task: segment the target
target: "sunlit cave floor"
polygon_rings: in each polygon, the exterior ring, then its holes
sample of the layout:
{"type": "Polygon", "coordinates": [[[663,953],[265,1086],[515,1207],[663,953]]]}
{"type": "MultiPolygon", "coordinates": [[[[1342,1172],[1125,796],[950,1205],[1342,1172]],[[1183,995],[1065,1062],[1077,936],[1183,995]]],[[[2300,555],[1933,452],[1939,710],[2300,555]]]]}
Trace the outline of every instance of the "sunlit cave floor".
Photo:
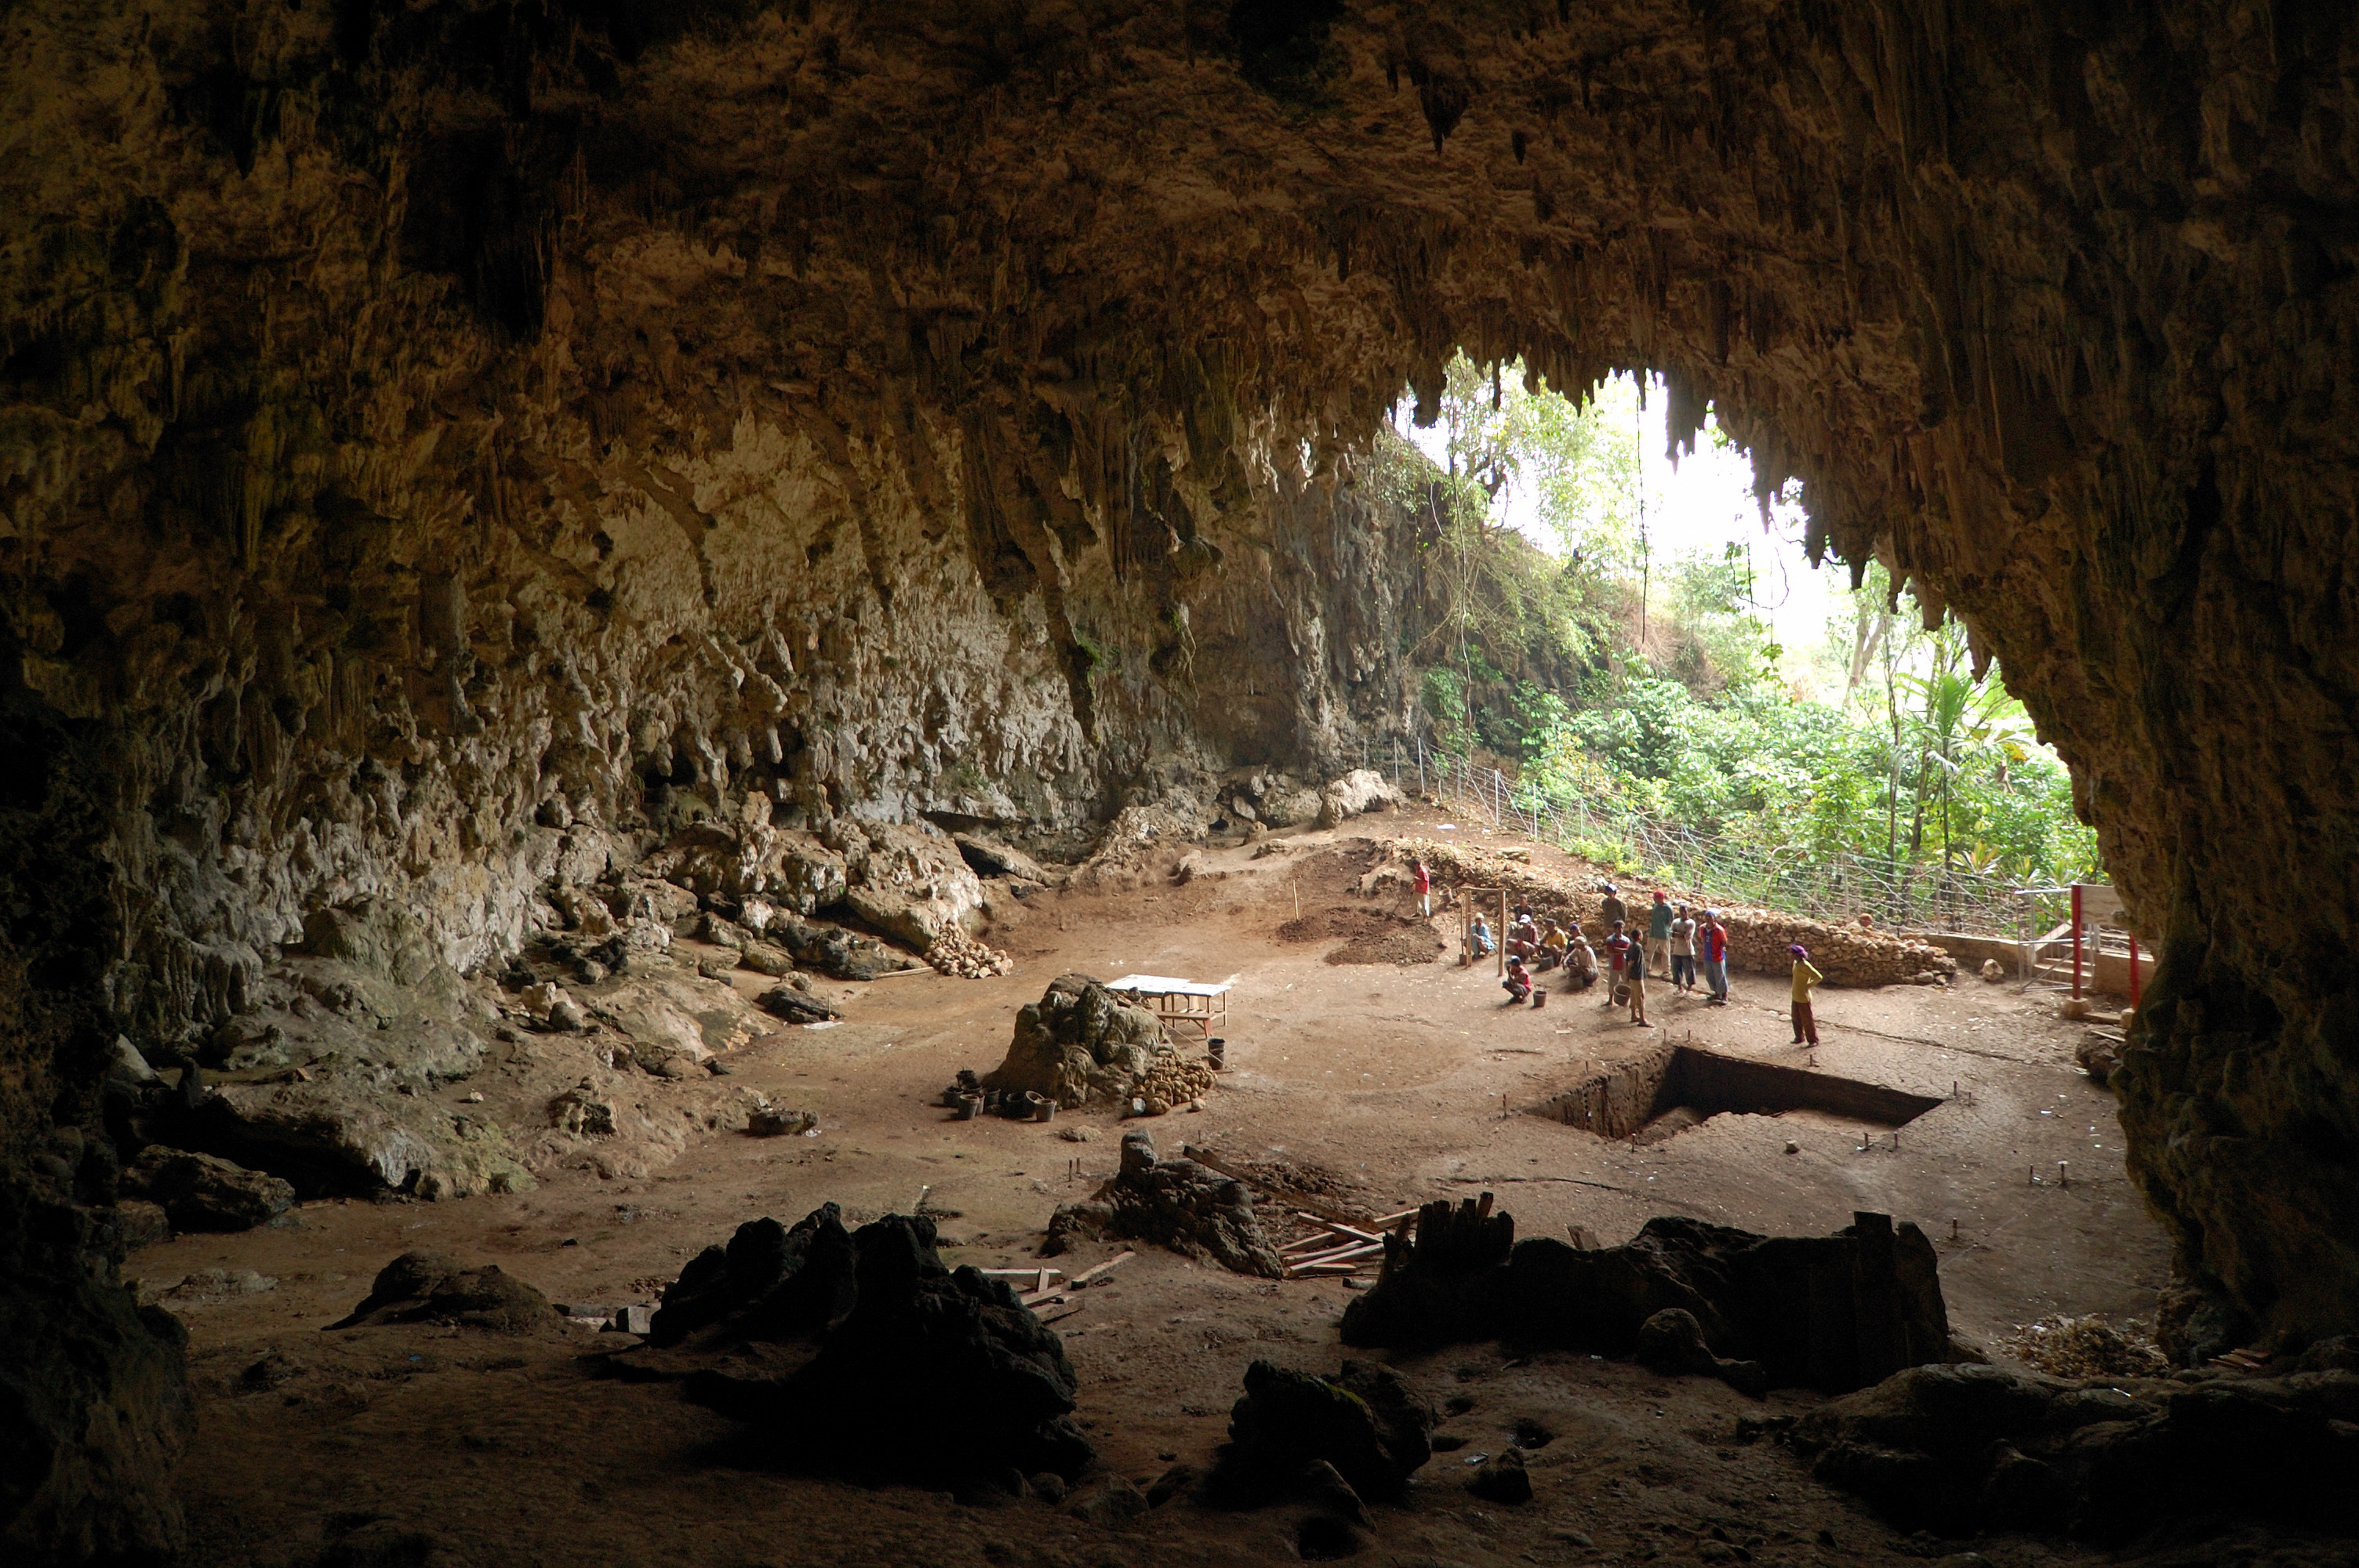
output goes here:
{"type": "MultiPolygon", "coordinates": [[[[1292,1514],[1212,1511],[1182,1498],[1120,1530],[1086,1523],[1032,1500],[981,1509],[915,1488],[870,1490],[762,1469],[732,1446],[733,1426],[665,1386],[592,1377],[593,1357],[622,1338],[575,1327],[532,1338],[429,1326],[328,1332],[394,1254],[422,1246],[501,1267],[564,1303],[650,1302],[687,1259],[753,1216],[793,1219],[832,1198],[855,1221],[909,1208],[926,1188],[951,1261],[1006,1268],[1029,1261],[1051,1209],[1112,1173],[1120,1130],[1110,1115],[1060,1115],[1052,1125],[947,1121],[936,1098],[959,1067],[996,1065],[1016,1009],[1064,971],[1236,978],[1225,1076],[1203,1109],[1147,1122],[1166,1155],[1183,1144],[1328,1176],[1376,1213],[1491,1190],[1527,1236],[1583,1228],[1612,1245],[1655,1214],[1686,1214],[1767,1233],[1827,1234],[1866,1209],[1916,1220],[1937,1243],[1952,1326],[2000,1359],[2015,1325],[2063,1313],[2146,1314],[2165,1277],[2165,1243],[2125,1181],[2112,1100],[2072,1067],[2077,1032],[2008,985],[1823,992],[1817,1053],[1789,1048],[1779,979],[1738,976],[1732,1008],[1665,999],[1649,1031],[1575,995],[1509,1011],[1487,967],[1328,965],[1331,942],[1285,946],[1272,933],[1299,909],[1345,904],[1366,828],[1289,838],[1286,854],[1210,853],[1214,877],[1125,896],[1039,895],[992,935],[1020,967],[992,981],[911,974],[850,988],[842,1025],[776,1032],[732,1054],[730,1083],[819,1113],[818,1137],[703,1136],[643,1181],[560,1169],[531,1194],[442,1204],[319,1202],[279,1228],[178,1239],[136,1254],[127,1271],[153,1282],[222,1269],[276,1280],[269,1290],[172,1300],[189,1325],[201,1430],[181,1475],[196,1564],[415,1562],[484,1564],[1128,1564],[1296,1561],[1292,1514]],[[1537,1114],[1551,1095],[1666,1038],[1940,1099],[1898,1133],[1815,1111],[1723,1116],[1651,1145],[1605,1141],[1537,1114]]],[[[1378,1508],[1365,1563],[1884,1563],[1978,1552],[1996,1565],[2117,1561],[2065,1541],[1904,1539],[1821,1485],[1776,1441],[1743,1441],[1740,1417],[1798,1413],[1820,1396],[1784,1391],[1757,1405],[1722,1385],[1568,1354],[1514,1360],[1488,1345],[1386,1359],[1412,1378],[1466,1445],[1427,1465],[1403,1508],[1378,1508]],[[1536,1498],[1510,1509],[1469,1495],[1464,1459],[1505,1446],[1521,1421],[1554,1434],[1528,1454],[1536,1498]]],[[[1332,1370],[1343,1283],[1256,1281],[1152,1251],[1132,1260],[1059,1325],[1081,1378],[1081,1411],[1106,1468],[1146,1484],[1175,1461],[1209,1461],[1252,1358],[1332,1370]]],[[[2139,1560],[2344,1562],[2342,1547],[2239,1535],[2134,1550],[2139,1560]]],[[[1107,1247],[1057,1260],[1074,1271],[1114,1252],[1107,1247]]]]}

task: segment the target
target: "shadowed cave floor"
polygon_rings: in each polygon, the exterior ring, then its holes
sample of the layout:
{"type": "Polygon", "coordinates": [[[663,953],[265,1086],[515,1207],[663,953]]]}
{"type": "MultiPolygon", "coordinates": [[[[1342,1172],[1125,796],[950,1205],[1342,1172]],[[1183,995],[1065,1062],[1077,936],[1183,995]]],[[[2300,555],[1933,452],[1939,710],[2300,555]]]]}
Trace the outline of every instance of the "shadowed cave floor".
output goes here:
{"type": "MultiPolygon", "coordinates": [[[[1181,1142],[1327,1175],[1380,1211],[1492,1189],[1527,1236],[1582,1226],[1611,1245],[1656,1213],[1684,1213],[1769,1233],[1828,1233],[1864,1208],[1918,1220],[1937,1241],[1952,1325],[1995,1355],[2015,1325],[2058,1313],[2146,1313],[2166,1272],[2166,1245],[2125,1181],[2112,1102],[2071,1066],[2078,1033],[2009,985],[1822,992],[1820,1069],[1943,1098],[1888,1147],[1860,1152],[1862,1125],[1822,1115],[1723,1116],[1652,1146],[1606,1142],[1528,1112],[1562,1087],[1667,1036],[1792,1065],[1778,979],[1740,975],[1730,1009],[1663,1002],[1655,1032],[1569,995],[1542,1011],[1503,1011],[1488,968],[1325,964],[1332,941],[1281,945],[1272,933],[1297,912],[1347,904],[1369,825],[1286,838],[1286,852],[1208,851],[1214,876],[1130,896],[1041,894],[993,933],[1019,968],[993,981],[915,975],[850,988],[842,1026],[774,1033],[734,1053],[731,1083],[820,1114],[816,1139],[706,1135],[641,1181],[560,1169],[532,1194],[446,1204],[318,1202],[278,1229],[178,1239],[136,1255],[127,1272],[156,1281],[208,1269],[255,1270],[279,1281],[266,1292],[183,1302],[202,1427],[182,1480],[197,1564],[304,1563],[365,1517],[412,1562],[477,1563],[1149,1564],[1296,1560],[1287,1513],[1220,1513],[1180,1499],[1115,1532],[1027,1502],[978,1509],[917,1489],[870,1490],[763,1470],[734,1449],[731,1424],[661,1386],[592,1378],[585,1357],[619,1340],[578,1328],[531,1339],[429,1327],[324,1333],[394,1253],[422,1245],[501,1266],[563,1302],[650,1302],[690,1255],[761,1213],[789,1220],[832,1198],[855,1220],[906,1208],[929,1185],[948,1260],[997,1268],[1027,1262],[1051,1209],[1112,1173],[1118,1138],[1110,1114],[1062,1115],[1054,1125],[949,1121],[929,1102],[959,1066],[996,1065],[1016,1009],[1066,970],[1236,976],[1227,1075],[1204,1109],[1147,1123],[1167,1155],[1181,1142]],[[2069,1159],[2070,1189],[2027,1183],[2069,1159]]],[[[1723,1386],[1564,1354],[1513,1361],[1487,1345],[1389,1359],[1437,1403],[1472,1401],[1441,1425],[1468,1446],[1434,1456],[1404,1508],[1377,1509],[1372,1563],[1908,1562],[1974,1549],[1999,1565],[2099,1561],[2068,1542],[1906,1541],[1810,1477],[1779,1444],[1739,1441],[1736,1421],[1766,1411],[1723,1386]],[[1465,1456],[1497,1451],[1520,1420],[1556,1434],[1528,1455],[1538,1496],[1520,1509],[1479,1501],[1462,1487],[1465,1456]]],[[[1133,1260],[1061,1324],[1103,1465],[1144,1483],[1176,1460],[1207,1462],[1252,1357],[1332,1369],[1343,1284],[1250,1281],[1155,1251],[1133,1260]]],[[[2338,1549],[2233,1538],[2134,1554],[2158,1561],[2343,1561],[2338,1549]]],[[[1765,1413],[1796,1413],[1818,1395],[1775,1393],[1765,1413]]],[[[1113,1248],[1059,1260],[1078,1271],[1113,1248]]]]}

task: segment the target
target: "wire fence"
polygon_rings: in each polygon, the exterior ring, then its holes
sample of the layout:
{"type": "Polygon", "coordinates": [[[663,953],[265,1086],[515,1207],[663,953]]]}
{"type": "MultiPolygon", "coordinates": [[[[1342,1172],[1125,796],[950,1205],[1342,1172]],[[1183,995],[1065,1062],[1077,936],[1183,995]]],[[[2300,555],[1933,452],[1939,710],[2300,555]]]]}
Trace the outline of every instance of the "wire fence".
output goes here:
{"type": "Polygon", "coordinates": [[[2070,890],[2022,887],[1970,870],[1887,860],[1848,850],[1827,852],[1806,846],[1769,847],[1734,841],[1653,818],[1622,806],[1544,790],[1527,781],[1508,779],[1499,769],[1434,751],[1421,740],[1392,741],[1388,759],[1364,743],[1364,766],[1388,770],[1394,783],[1444,801],[1471,817],[1647,880],[1667,882],[1717,902],[1742,903],[1821,919],[1847,920],[1867,913],[1887,930],[1990,936],[2029,944],[2069,918],[2070,890]]]}

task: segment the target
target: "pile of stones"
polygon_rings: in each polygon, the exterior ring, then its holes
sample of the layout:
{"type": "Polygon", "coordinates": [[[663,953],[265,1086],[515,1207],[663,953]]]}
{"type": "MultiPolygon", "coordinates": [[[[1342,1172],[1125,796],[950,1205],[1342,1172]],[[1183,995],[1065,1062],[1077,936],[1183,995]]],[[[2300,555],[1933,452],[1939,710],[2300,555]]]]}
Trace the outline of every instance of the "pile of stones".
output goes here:
{"type": "Polygon", "coordinates": [[[959,929],[945,930],[925,951],[926,962],[940,973],[961,978],[982,979],[1007,974],[1014,967],[1012,958],[1006,953],[990,946],[959,929]]]}

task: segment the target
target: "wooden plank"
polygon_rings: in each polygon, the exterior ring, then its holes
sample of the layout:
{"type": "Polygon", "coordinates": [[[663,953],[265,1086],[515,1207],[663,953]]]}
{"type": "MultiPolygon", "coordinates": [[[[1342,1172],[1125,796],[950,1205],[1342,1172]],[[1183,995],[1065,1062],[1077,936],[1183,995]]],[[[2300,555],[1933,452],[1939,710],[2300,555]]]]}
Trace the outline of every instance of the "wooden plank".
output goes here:
{"type": "MultiPolygon", "coordinates": [[[[1334,1233],[1366,1242],[1375,1242],[1381,1239],[1380,1236],[1343,1222],[1331,1220],[1327,1222],[1330,1229],[1334,1233]]],[[[1321,1217],[1305,1215],[1300,1217],[1317,1218],[1321,1217]]]]}
{"type": "Polygon", "coordinates": [[[1060,1292],[1042,1292],[1025,1293],[1018,1298],[1021,1305],[1030,1308],[1045,1303],[1063,1303],[1067,1298],[1060,1292]]]}
{"type": "Polygon", "coordinates": [[[1114,1258],[1100,1263],[1069,1279],[1067,1289],[1077,1289],[1087,1285],[1118,1266],[1136,1256],[1136,1251],[1127,1249],[1114,1258]]]}
{"type": "Polygon", "coordinates": [[[1292,1266],[1299,1268],[1333,1262],[1364,1260],[1381,1257],[1383,1249],[1381,1243],[1372,1247],[1365,1244],[1354,1243],[1348,1247],[1309,1255],[1292,1261],[1292,1266]]]}
{"type": "Polygon", "coordinates": [[[1035,1289],[1046,1289],[1049,1279],[1061,1277],[1061,1271],[1053,1268],[1026,1269],[986,1269],[977,1271],[987,1278],[1038,1280],[1035,1289]]]}

